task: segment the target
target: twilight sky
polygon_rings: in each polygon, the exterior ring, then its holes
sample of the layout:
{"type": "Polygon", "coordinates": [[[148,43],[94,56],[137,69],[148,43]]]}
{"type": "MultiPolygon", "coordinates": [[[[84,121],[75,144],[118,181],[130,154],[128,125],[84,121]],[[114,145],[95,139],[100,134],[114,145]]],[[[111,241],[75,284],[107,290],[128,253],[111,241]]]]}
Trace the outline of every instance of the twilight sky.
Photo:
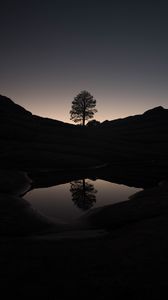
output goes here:
{"type": "Polygon", "coordinates": [[[0,33],[1,40],[0,53],[0,93],[9,97],[35,114],[69,122],[69,112],[73,98],[82,90],[87,90],[96,97],[98,113],[94,116],[98,120],[112,119],[140,113],[155,106],[161,105],[168,108],[168,5],[161,1],[112,1],[64,0],[60,1],[54,0],[41,0],[28,1],[6,0],[1,4],[0,33]]]}

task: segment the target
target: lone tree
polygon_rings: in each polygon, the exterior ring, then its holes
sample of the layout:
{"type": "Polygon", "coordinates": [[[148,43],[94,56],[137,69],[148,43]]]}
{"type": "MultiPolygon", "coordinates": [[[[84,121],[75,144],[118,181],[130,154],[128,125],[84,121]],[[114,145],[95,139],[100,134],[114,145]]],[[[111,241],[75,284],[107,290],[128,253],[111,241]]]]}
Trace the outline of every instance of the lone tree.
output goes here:
{"type": "Polygon", "coordinates": [[[85,120],[91,119],[97,111],[95,108],[96,104],[96,100],[93,97],[89,92],[84,90],[85,91],[82,91],[76,96],[72,102],[72,107],[70,111],[70,119],[74,121],[76,123],[81,122],[84,127],[85,123],[85,120]]]}

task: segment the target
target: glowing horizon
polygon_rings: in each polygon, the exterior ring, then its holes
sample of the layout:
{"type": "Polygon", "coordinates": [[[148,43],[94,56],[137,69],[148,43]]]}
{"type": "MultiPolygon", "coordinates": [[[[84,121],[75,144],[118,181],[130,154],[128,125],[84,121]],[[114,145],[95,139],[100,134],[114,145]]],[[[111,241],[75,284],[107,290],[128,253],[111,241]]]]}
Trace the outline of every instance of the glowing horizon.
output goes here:
{"type": "MultiPolygon", "coordinates": [[[[132,115],[143,114],[146,110],[151,109],[157,106],[162,106],[167,109],[167,103],[166,98],[159,101],[157,97],[153,98],[152,102],[149,96],[143,97],[143,101],[140,95],[137,99],[133,98],[121,98],[121,94],[120,96],[114,95],[111,98],[111,103],[108,98],[104,96],[104,99],[100,99],[100,97],[98,97],[96,108],[98,109],[98,112],[94,115],[94,119],[98,120],[98,121],[102,122],[106,120],[111,120],[128,117],[132,115]],[[124,107],[121,106],[124,101],[125,103],[124,107]],[[107,105],[104,108],[104,103],[107,105]]],[[[61,121],[68,123],[75,124],[70,118],[69,112],[71,108],[71,104],[73,99],[72,93],[71,92],[71,96],[63,98],[63,95],[55,97],[53,96],[42,99],[41,99],[40,95],[38,99],[37,95],[33,100],[31,95],[31,102],[29,97],[23,94],[22,96],[16,94],[16,96],[12,96],[12,92],[10,95],[4,91],[3,95],[8,97],[16,103],[22,106],[33,114],[36,115],[61,121]],[[48,104],[46,107],[46,102],[48,104]]]]}

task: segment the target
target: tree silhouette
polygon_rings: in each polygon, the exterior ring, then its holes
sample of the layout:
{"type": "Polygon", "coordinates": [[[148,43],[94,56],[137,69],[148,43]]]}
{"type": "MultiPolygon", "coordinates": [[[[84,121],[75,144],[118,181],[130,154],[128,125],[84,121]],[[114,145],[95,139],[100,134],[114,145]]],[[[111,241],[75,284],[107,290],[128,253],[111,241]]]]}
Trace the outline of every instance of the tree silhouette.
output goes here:
{"type": "Polygon", "coordinates": [[[96,196],[97,190],[94,189],[94,185],[85,181],[85,179],[81,179],[83,180],[74,181],[69,184],[71,184],[70,191],[72,194],[72,200],[77,207],[84,211],[89,210],[93,205],[96,201],[96,196]]]}
{"type": "Polygon", "coordinates": [[[95,108],[96,104],[96,100],[93,97],[89,92],[84,90],[85,91],[82,91],[76,96],[72,102],[72,107],[70,111],[70,119],[74,121],[76,123],[81,122],[84,127],[85,124],[85,120],[87,120],[94,117],[94,113],[98,112],[97,111],[95,108]]]}

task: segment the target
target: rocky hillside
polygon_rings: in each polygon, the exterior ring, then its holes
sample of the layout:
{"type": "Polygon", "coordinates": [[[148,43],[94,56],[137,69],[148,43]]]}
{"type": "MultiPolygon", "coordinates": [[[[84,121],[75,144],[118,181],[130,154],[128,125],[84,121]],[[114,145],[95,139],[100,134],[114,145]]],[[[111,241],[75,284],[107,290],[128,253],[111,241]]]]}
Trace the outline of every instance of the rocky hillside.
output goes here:
{"type": "Polygon", "coordinates": [[[1,142],[0,157],[1,166],[25,170],[34,168],[49,169],[80,168],[108,164],[115,174],[118,172],[122,174],[128,174],[129,170],[132,169],[137,172],[146,173],[164,178],[167,176],[168,162],[168,110],[161,107],[157,107],[147,111],[143,114],[115,120],[111,121],[106,121],[96,127],[85,127],[77,126],[50,119],[32,115],[32,114],[6,97],[0,95],[0,138],[1,142]]]}

